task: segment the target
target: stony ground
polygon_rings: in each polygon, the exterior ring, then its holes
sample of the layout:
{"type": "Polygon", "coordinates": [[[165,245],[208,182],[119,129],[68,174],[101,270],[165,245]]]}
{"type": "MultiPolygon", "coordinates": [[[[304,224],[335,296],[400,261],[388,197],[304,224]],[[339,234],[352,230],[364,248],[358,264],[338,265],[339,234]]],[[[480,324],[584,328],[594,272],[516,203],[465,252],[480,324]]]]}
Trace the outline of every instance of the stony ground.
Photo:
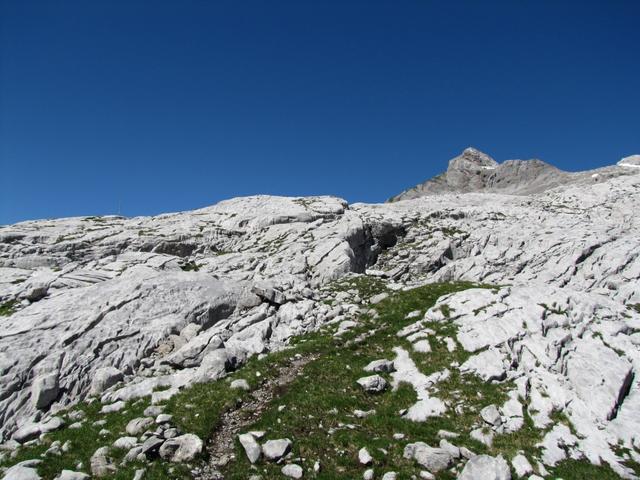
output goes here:
{"type": "Polygon", "coordinates": [[[349,204],[333,197],[291,198],[261,196],[235,199],[198,211],[139,218],[94,217],[28,222],[0,228],[0,464],[7,478],[251,478],[402,478],[637,478],[640,449],[640,229],[635,207],[640,200],[640,168],[610,167],[608,176],[581,175],[578,181],[536,194],[520,196],[485,193],[447,194],[382,205],[349,204]]]}

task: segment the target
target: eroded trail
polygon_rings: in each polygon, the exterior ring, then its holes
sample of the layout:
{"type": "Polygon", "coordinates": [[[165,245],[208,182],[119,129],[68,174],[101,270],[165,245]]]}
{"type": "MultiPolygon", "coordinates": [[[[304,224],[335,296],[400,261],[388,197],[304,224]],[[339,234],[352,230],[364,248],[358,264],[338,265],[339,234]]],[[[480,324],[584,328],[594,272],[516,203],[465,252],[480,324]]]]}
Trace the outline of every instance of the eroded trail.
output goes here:
{"type": "Polygon", "coordinates": [[[263,413],[286,389],[302,372],[305,366],[318,358],[320,354],[311,354],[304,356],[298,354],[288,363],[279,369],[277,376],[267,380],[258,388],[251,392],[248,399],[240,402],[234,407],[223,413],[219,420],[219,424],[208,441],[207,450],[208,461],[203,468],[194,471],[194,478],[200,480],[216,480],[225,479],[221,469],[235,458],[235,441],[237,436],[258,420],[263,413]]]}

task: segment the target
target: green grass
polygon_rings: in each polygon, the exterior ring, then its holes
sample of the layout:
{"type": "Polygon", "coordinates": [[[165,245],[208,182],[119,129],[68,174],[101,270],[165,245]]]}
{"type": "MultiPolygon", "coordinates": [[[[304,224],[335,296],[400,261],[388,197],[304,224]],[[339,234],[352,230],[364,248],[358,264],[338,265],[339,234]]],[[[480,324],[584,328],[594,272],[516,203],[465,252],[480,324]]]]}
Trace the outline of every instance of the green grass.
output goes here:
{"type": "MultiPolygon", "coordinates": [[[[109,446],[118,438],[126,435],[125,430],[126,425],[131,419],[143,416],[143,411],[149,404],[148,398],[129,402],[124,410],[105,415],[99,412],[102,405],[98,402],[80,404],[74,410],[83,410],[86,416],[81,428],[77,429],[63,428],[58,431],[47,434],[43,443],[39,445],[20,448],[16,457],[1,463],[0,466],[9,466],[28,459],[39,458],[44,461],[38,466],[38,471],[44,479],[52,479],[64,469],[89,472],[90,468],[90,458],[99,447],[109,446]],[[54,441],[59,441],[63,444],[68,441],[72,444],[69,451],[59,456],[53,455],[42,456],[54,441]],[[106,424],[99,426],[92,425],[97,420],[106,420],[106,424]],[[98,434],[103,429],[108,430],[110,434],[102,436],[98,434]],[[78,468],[80,462],[82,467],[78,468]]],[[[110,478],[121,480],[130,480],[133,476],[136,469],[147,468],[146,479],[157,480],[168,478],[190,478],[188,470],[185,466],[176,465],[161,461],[155,461],[146,465],[139,462],[134,462],[118,467],[117,473],[110,478]]],[[[111,456],[118,465],[127,452],[123,450],[112,449],[111,456]]],[[[68,426],[75,422],[63,416],[68,426]]]]}
{"type": "Polygon", "coordinates": [[[606,463],[600,466],[594,465],[585,460],[575,460],[569,459],[560,463],[554,468],[548,469],[554,478],[561,478],[565,480],[575,479],[617,480],[622,478],[612,470],[606,463]]]}
{"type": "MultiPolygon", "coordinates": [[[[451,410],[445,415],[418,424],[400,417],[399,411],[410,407],[417,400],[412,386],[403,385],[395,392],[387,391],[378,395],[365,394],[355,382],[365,374],[363,369],[370,361],[381,358],[395,359],[392,349],[396,345],[406,348],[423,373],[428,374],[450,366],[453,361],[464,361],[469,355],[460,348],[450,353],[443,342],[432,342],[433,353],[425,354],[412,352],[409,342],[396,336],[397,331],[416,320],[405,320],[406,314],[414,310],[427,310],[443,295],[477,286],[468,282],[430,285],[405,292],[396,292],[376,306],[380,314],[378,318],[361,317],[362,326],[346,335],[339,341],[328,335],[317,338],[314,348],[321,358],[308,364],[302,373],[255,424],[246,430],[267,430],[267,438],[289,437],[293,440],[294,456],[306,459],[301,464],[308,472],[316,460],[320,461],[323,470],[315,478],[323,479],[342,478],[360,478],[364,469],[357,463],[357,451],[365,445],[374,457],[377,471],[394,470],[404,479],[417,472],[414,462],[403,458],[404,445],[411,441],[422,441],[437,445],[437,432],[442,429],[460,432],[466,444],[479,452],[487,451],[486,447],[470,439],[463,431],[477,421],[479,409],[492,403],[502,403],[506,398],[507,385],[488,384],[473,376],[462,376],[453,370],[451,377],[437,386],[437,396],[446,401],[459,401],[471,406],[460,416],[451,410]],[[373,328],[378,330],[363,343],[348,342],[360,333],[373,328]],[[356,409],[368,411],[375,408],[376,414],[363,419],[354,418],[353,413],[356,409]],[[398,441],[393,439],[393,433],[403,433],[407,437],[398,441]],[[286,405],[283,412],[278,411],[278,405],[286,405]],[[340,427],[351,423],[355,428],[340,427]],[[388,454],[383,454],[379,449],[385,449],[388,454]]],[[[253,471],[239,443],[236,452],[237,460],[228,466],[224,478],[245,480],[253,471]]],[[[363,278],[341,282],[334,290],[357,289],[363,298],[381,291],[377,279],[363,278]]],[[[259,463],[259,471],[266,478],[278,478],[281,466],[259,463]]],[[[455,334],[455,328],[449,323],[431,323],[424,325],[448,336],[455,334]]],[[[445,472],[440,478],[454,478],[452,474],[445,472]]]]}
{"type": "Polygon", "coordinates": [[[188,261],[180,266],[180,268],[184,271],[199,271],[200,267],[200,266],[193,261],[188,261]]]}
{"type": "Polygon", "coordinates": [[[13,314],[16,310],[16,307],[18,303],[17,300],[10,300],[1,304],[0,305],[0,316],[9,316],[13,314]]]}

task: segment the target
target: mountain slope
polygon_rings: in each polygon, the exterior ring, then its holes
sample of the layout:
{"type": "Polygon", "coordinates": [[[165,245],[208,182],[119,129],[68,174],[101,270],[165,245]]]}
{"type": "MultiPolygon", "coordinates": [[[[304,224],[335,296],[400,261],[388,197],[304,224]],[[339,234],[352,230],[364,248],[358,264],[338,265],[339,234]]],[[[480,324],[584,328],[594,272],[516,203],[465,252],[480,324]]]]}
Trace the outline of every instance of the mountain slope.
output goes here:
{"type": "Polygon", "coordinates": [[[640,200],[640,171],[632,163],[578,174],[563,173],[537,161],[497,163],[482,153],[469,150],[450,163],[447,175],[424,187],[431,195],[381,205],[353,204],[331,197],[290,198],[262,196],[233,199],[205,209],[153,217],[93,217],[27,222],[0,228],[0,403],[1,465],[26,474],[53,478],[65,469],[120,479],[145,468],[147,478],[246,478],[254,473],[272,479],[303,470],[306,478],[355,478],[370,468],[409,477],[465,478],[485,466],[494,473],[531,470],[542,476],[636,478],[640,455],[640,265],[640,222],[635,207],[640,200]],[[274,464],[264,457],[281,446],[285,449],[274,464]],[[383,359],[378,371],[363,371],[370,362],[383,359]],[[290,444],[264,442],[290,437],[290,444]],[[242,435],[222,442],[219,436],[242,435]]]}

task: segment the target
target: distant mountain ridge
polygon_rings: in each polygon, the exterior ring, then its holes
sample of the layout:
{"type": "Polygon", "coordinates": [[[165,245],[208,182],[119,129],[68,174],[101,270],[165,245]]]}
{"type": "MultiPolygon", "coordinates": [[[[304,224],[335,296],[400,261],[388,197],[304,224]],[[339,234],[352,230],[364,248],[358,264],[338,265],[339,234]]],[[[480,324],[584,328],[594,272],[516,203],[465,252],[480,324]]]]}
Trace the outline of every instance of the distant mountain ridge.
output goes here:
{"type": "Polygon", "coordinates": [[[409,189],[389,199],[388,202],[406,200],[434,194],[482,192],[524,195],[539,193],[560,186],[584,181],[593,182],[612,177],[636,172],[623,167],[637,167],[639,162],[636,155],[621,160],[617,165],[584,172],[567,172],[559,169],[550,164],[538,159],[524,160],[508,160],[500,164],[488,155],[470,146],[458,156],[450,160],[447,171],[409,189]]]}

